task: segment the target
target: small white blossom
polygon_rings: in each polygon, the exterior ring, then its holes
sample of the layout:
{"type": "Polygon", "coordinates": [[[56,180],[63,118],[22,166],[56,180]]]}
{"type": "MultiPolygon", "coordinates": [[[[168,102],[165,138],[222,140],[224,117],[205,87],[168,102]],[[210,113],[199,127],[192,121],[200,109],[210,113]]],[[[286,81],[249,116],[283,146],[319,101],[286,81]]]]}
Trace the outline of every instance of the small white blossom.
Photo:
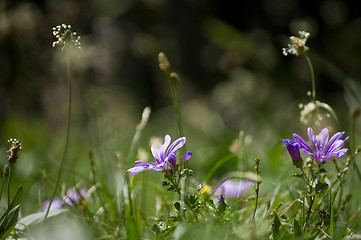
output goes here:
{"type": "Polygon", "coordinates": [[[293,44],[288,44],[288,47],[282,49],[283,55],[288,56],[286,55],[290,54],[298,56],[300,52],[305,52],[309,49],[306,45],[306,42],[308,38],[310,35],[310,33],[303,31],[299,31],[299,33],[300,37],[291,36],[290,39],[292,43],[293,44]]]}
{"type": "Polygon", "coordinates": [[[76,32],[72,32],[71,29],[71,25],[62,24],[52,28],[53,32],[53,35],[56,37],[57,41],[54,41],[52,44],[53,47],[60,45],[64,49],[67,43],[69,43],[76,47],[76,48],[81,49],[80,38],[80,36],[76,36],[77,34],[76,32]]]}

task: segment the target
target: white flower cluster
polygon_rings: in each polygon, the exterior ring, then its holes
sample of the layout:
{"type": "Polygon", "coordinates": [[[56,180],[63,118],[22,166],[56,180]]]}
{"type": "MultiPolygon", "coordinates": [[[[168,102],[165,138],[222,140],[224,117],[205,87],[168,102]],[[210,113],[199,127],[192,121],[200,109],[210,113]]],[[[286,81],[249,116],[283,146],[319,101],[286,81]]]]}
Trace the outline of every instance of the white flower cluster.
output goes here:
{"type": "Polygon", "coordinates": [[[15,138],[11,138],[7,141],[10,143],[12,143],[12,145],[17,146],[18,146],[19,149],[22,149],[23,145],[22,147],[22,143],[17,139],[15,138]]]}
{"type": "Polygon", "coordinates": [[[283,50],[283,53],[286,57],[289,53],[290,54],[298,56],[300,52],[305,52],[309,49],[306,45],[306,42],[308,38],[310,35],[310,33],[303,31],[299,31],[299,33],[300,37],[291,36],[290,39],[292,43],[293,44],[288,44],[288,46],[289,47],[281,49],[283,50]]]}
{"type": "Polygon", "coordinates": [[[54,47],[58,45],[62,46],[62,49],[69,43],[76,47],[76,48],[81,49],[80,38],[80,36],[77,36],[77,33],[71,31],[71,25],[62,24],[52,28],[53,32],[53,35],[56,37],[57,41],[54,41],[52,45],[54,47]]]}

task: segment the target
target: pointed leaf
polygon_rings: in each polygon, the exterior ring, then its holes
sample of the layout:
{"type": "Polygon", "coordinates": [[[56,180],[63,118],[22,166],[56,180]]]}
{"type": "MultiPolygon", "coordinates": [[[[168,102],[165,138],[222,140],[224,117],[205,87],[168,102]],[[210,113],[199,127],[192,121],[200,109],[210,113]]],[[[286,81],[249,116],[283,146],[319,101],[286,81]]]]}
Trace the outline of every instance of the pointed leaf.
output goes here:
{"type": "Polygon", "coordinates": [[[294,236],[295,240],[302,240],[304,239],[303,235],[302,230],[297,220],[295,218],[294,223],[294,236]]]}
{"type": "Polygon", "coordinates": [[[281,223],[276,213],[274,213],[274,220],[272,226],[273,237],[275,240],[279,239],[280,235],[280,230],[279,232],[281,225],[281,223]]]}
{"type": "Polygon", "coordinates": [[[7,231],[10,229],[14,227],[18,219],[20,205],[17,205],[15,208],[11,209],[1,224],[0,229],[0,233],[1,239],[6,239],[8,235],[9,235],[11,231],[7,231]]]}

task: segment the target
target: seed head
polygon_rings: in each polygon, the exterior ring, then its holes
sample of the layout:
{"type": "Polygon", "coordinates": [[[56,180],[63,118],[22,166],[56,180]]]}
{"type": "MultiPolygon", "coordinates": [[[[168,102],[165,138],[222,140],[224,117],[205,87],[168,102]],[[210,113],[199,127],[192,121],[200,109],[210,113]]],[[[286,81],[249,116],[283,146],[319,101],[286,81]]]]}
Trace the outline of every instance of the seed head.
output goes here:
{"type": "Polygon", "coordinates": [[[17,153],[23,147],[21,142],[20,141],[16,139],[11,138],[7,141],[10,143],[12,143],[12,144],[8,151],[7,150],[8,156],[8,161],[12,164],[16,162],[18,158],[17,153]]]}
{"type": "Polygon", "coordinates": [[[80,37],[79,35],[78,37],[76,32],[72,32],[71,27],[71,25],[62,24],[52,28],[53,32],[53,34],[56,38],[57,40],[53,42],[52,46],[55,47],[59,45],[62,46],[62,50],[63,49],[67,46],[69,46],[69,44],[81,50],[80,37]]]}

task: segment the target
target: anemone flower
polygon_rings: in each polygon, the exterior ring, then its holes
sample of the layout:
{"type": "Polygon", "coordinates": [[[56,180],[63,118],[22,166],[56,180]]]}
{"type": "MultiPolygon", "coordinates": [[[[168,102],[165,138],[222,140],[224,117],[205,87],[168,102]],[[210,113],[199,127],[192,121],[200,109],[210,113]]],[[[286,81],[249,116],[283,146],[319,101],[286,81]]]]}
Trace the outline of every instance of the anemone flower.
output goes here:
{"type": "MultiPolygon", "coordinates": [[[[172,168],[176,166],[176,159],[175,152],[182,147],[186,143],[186,138],[184,137],[179,138],[173,142],[169,147],[171,141],[171,137],[167,134],[164,139],[164,144],[159,146],[160,145],[153,144],[151,147],[151,152],[155,159],[155,163],[151,162],[145,162],[141,160],[135,161],[135,166],[127,170],[130,174],[135,175],[140,172],[148,170],[153,171],[161,171],[165,170],[168,166],[172,168]]],[[[191,152],[188,152],[182,157],[182,161],[186,161],[190,158],[192,154],[191,152]]]]}
{"type": "Polygon", "coordinates": [[[293,136],[294,140],[296,141],[299,148],[304,152],[315,159],[318,162],[324,162],[328,159],[332,157],[339,157],[345,154],[349,150],[346,148],[342,148],[347,140],[348,142],[349,137],[346,137],[343,141],[342,138],[345,132],[338,132],[329,139],[329,133],[327,128],[322,129],[318,135],[315,135],[313,130],[310,126],[307,130],[309,139],[311,146],[304,140],[298,135],[294,133],[293,136]]]}

